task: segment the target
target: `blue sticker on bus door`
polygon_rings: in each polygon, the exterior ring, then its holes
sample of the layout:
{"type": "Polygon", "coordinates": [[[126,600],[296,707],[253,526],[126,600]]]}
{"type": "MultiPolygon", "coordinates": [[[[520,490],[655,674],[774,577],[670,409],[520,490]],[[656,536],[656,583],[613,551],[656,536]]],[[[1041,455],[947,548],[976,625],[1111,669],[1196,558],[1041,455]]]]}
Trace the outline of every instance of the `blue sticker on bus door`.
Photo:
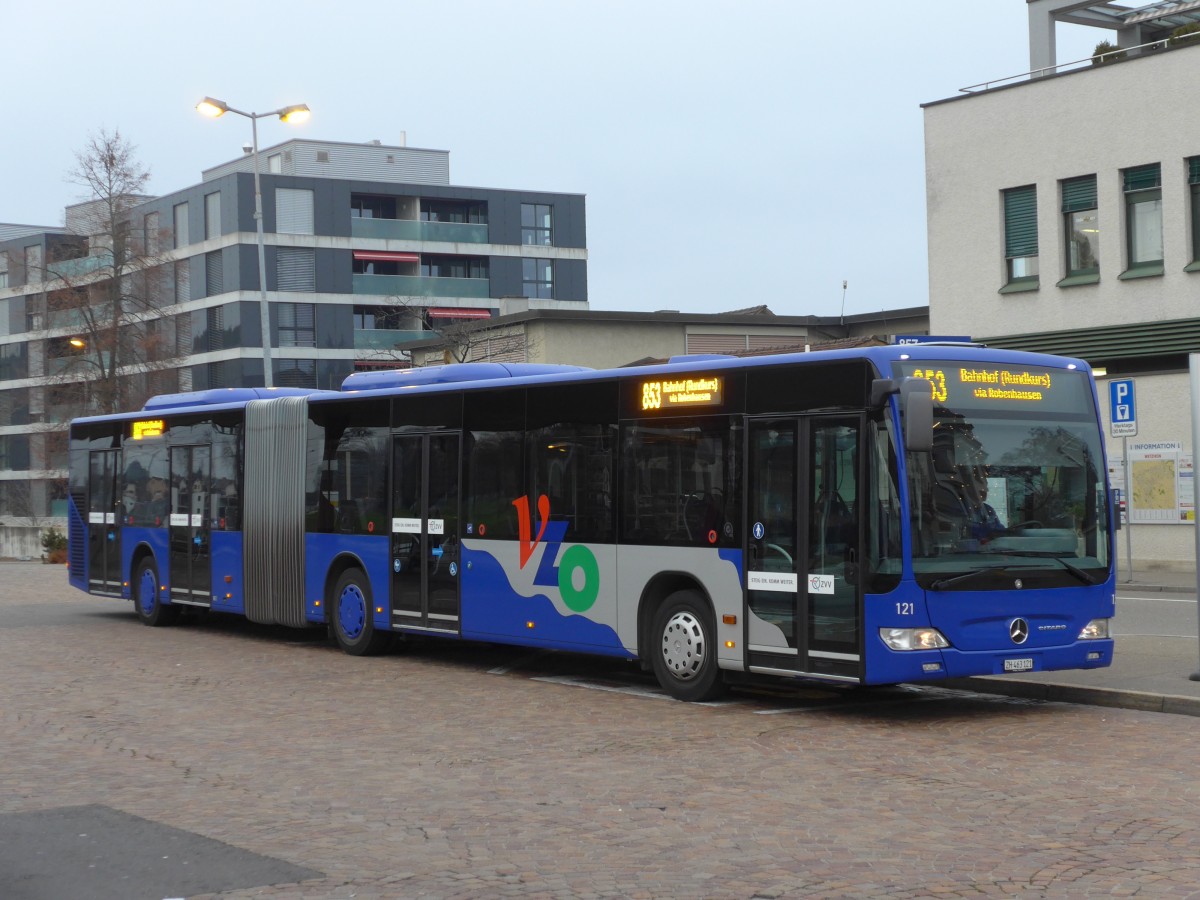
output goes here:
{"type": "Polygon", "coordinates": [[[764,538],[765,534],[765,528],[762,522],[755,522],[753,526],[752,532],[755,539],[760,540],[764,538]]]}

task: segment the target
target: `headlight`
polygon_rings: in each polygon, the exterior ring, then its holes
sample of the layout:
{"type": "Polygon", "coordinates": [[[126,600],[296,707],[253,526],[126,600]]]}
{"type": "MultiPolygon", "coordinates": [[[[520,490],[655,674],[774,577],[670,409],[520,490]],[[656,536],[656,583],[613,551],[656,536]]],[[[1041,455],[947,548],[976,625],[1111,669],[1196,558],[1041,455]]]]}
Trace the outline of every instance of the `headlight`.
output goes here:
{"type": "Polygon", "coordinates": [[[1081,631],[1078,636],[1078,640],[1105,639],[1109,637],[1109,624],[1110,620],[1105,618],[1091,620],[1081,631]]]}
{"type": "Polygon", "coordinates": [[[938,630],[931,628],[880,628],[879,632],[881,638],[890,649],[900,651],[929,650],[949,647],[950,643],[938,630]]]}

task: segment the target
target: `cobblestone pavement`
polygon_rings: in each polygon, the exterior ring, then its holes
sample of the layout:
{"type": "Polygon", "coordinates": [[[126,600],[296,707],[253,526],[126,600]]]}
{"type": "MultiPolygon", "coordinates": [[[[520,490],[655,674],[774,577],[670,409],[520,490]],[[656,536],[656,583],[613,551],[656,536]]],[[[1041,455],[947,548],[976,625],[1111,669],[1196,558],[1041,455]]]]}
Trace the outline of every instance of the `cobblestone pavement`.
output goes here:
{"type": "Polygon", "coordinates": [[[64,570],[35,564],[0,564],[0,814],[97,803],[325,874],[311,881],[230,892],[221,896],[283,898],[495,897],[753,897],[1197,895],[1200,873],[1200,784],[1195,765],[1200,723],[1193,717],[911,688],[863,692],[786,691],[739,695],[723,705],[687,705],[655,696],[650,680],[609,662],[474,645],[410,644],[385,658],[359,659],[342,655],[320,636],[259,627],[218,616],[168,629],[142,627],[124,602],[88,597],[66,586],[64,570]]]}

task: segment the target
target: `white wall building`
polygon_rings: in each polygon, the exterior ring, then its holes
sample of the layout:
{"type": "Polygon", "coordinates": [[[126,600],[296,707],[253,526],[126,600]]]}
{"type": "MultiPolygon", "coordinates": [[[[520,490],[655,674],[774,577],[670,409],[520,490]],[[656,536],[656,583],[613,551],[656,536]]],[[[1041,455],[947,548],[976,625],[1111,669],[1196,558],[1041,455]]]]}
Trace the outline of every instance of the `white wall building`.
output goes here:
{"type": "MultiPolygon", "coordinates": [[[[924,105],[925,126],[931,333],[968,334],[993,346],[1054,352],[1085,358],[1097,368],[1102,412],[1108,426],[1108,380],[1135,380],[1138,434],[1128,439],[1133,464],[1132,563],[1187,568],[1194,564],[1188,353],[1200,352],[1200,122],[1191,112],[1200,59],[1200,34],[1186,39],[1176,29],[1200,26],[1200,1],[1188,0],[1133,6],[1072,0],[1028,0],[1031,72],[963,90],[958,96],[924,105]],[[1097,38],[1119,45],[1123,56],[1058,67],[1054,59],[1054,24],[1059,21],[1098,26],[1097,38]]],[[[1109,438],[1110,461],[1121,460],[1123,439],[1109,438]]],[[[1126,564],[1125,537],[1120,536],[1118,559],[1126,564]]]]}

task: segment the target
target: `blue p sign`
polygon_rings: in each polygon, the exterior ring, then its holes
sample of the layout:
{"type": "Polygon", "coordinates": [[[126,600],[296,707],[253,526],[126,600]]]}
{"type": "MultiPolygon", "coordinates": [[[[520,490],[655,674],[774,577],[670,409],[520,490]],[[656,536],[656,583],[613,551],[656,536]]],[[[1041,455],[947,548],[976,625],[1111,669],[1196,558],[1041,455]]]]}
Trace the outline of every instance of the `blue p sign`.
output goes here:
{"type": "Polygon", "coordinates": [[[1110,381],[1109,385],[1110,395],[1110,412],[1111,432],[1112,436],[1133,436],[1137,434],[1137,422],[1134,383],[1132,379],[1110,381]]]}

